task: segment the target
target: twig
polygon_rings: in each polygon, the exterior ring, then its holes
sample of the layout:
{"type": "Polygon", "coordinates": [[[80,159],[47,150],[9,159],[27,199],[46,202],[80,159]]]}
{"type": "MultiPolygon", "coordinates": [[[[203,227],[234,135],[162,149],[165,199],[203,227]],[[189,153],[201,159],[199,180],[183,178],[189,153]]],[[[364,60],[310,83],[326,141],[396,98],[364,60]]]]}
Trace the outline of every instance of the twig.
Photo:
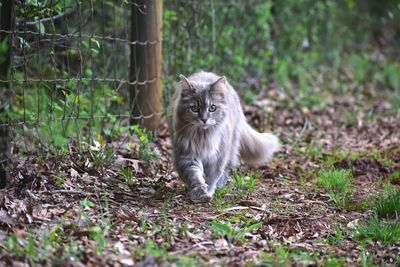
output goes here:
{"type": "MultiPolygon", "coordinates": [[[[68,10],[55,16],[48,17],[46,18],[40,19],[33,21],[29,21],[24,24],[28,25],[34,25],[40,23],[46,22],[48,21],[52,21],[62,17],[74,11],[75,11],[75,7],[73,8],[71,8],[68,10]]],[[[19,22],[19,24],[23,23],[24,22],[19,22]]]]}
{"type": "Polygon", "coordinates": [[[305,117],[304,124],[302,129],[299,134],[299,135],[293,143],[292,142],[292,147],[298,143],[303,135],[305,131],[308,127],[308,119],[309,118],[305,117]]]}
{"type": "MultiPolygon", "coordinates": [[[[49,191],[49,193],[54,194],[60,193],[61,194],[73,194],[87,196],[97,196],[97,194],[96,193],[92,193],[79,191],[72,190],[56,189],[57,190],[49,191]]],[[[112,194],[127,195],[125,196],[135,197],[136,199],[137,195],[136,194],[128,193],[130,192],[116,191],[111,191],[113,192],[101,193],[109,196],[112,194]]]]}
{"type": "Polygon", "coordinates": [[[186,247],[182,249],[170,252],[169,255],[174,255],[182,253],[188,251],[190,251],[197,248],[202,248],[200,247],[208,245],[212,245],[215,244],[211,241],[204,241],[195,244],[189,247],[186,247]]]}

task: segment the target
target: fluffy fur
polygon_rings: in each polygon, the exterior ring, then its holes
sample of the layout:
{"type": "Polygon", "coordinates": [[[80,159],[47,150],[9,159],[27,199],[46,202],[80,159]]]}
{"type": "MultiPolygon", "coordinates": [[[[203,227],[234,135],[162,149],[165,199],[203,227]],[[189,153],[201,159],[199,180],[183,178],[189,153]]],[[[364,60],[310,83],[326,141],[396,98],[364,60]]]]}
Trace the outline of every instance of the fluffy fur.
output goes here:
{"type": "Polygon", "coordinates": [[[207,201],[211,200],[216,188],[225,185],[231,168],[238,166],[242,162],[249,164],[261,164],[270,161],[274,152],[278,151],[280,147],[278,139],[275,135],[267,133],[258,133],[247,123],[241,107],[239,96],[225,78],[208,72],[199,72],[187,78],[181,75],[181,80],[171,101],[168,113],[168,122],[172,141],[175,167],[181,179],[189,189],[191,200],[196,201],[207,201]]]}

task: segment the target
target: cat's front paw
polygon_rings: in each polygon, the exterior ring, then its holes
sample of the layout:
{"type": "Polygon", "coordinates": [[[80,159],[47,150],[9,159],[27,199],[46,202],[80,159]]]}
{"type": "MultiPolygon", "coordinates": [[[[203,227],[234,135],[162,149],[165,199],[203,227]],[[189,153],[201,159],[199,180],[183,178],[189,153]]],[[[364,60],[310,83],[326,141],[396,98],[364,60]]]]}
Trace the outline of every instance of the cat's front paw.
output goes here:
{"type": "Polygon", "coordinates": [[[197,203],[202,202],[207,202],[211,201],[212,197],[207,191],[207,187],[206,185],[203,185],[195,187],[194,188],[190,190],[190,198],[193,202],[197,203]]]}

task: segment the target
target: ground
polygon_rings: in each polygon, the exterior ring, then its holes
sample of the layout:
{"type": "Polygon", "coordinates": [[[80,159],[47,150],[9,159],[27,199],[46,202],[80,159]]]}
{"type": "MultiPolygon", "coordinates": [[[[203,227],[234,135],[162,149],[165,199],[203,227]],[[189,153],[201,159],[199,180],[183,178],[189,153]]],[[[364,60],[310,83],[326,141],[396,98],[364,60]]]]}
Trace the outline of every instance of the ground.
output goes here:
{"type": "Polygon", "coordinates": [[[138,266],[174,265],[179,266],[223,265],[234,266],[252,265],[267,266],[307,265],[336,266],[361,265],[400,265],[400,228],[394,218],[381,219],[380,226],[391,225],[398,227],[384,237],[377,237],[365,230],[377,212],[376,203],[383,192],[396,190],[400,182],[400,117],[390,96],[390,92],[377,92],[369,88],[353,86],[344,93],[321,89],[312,91],[307,98],[302,98],[271,83],[244,108],[248,120],[256,129],[275,132],[280,138],[284,146],[269,165],[256,167],[243,167],[234,172],[227,188],[219,191],[211,203],[193,204],[188,198],[187,193],[172,167],[168,131],[164,123],[155,133],[154,142],[150,143],[151,135],[139,129],[134,134],[122,133],[119,139],[101,140],[95,143],[87,153],[80,152],[72,142],[68,145],[68,149],[56,154],[38,155],[34,153],[16,156],[12,173],[13,183],[7,188],[1,190],[0,209],[0,263],[7,266],[11,265],[138,266]],[[339,187],[328,187],[334,176],[345,179],[339,187]]]}

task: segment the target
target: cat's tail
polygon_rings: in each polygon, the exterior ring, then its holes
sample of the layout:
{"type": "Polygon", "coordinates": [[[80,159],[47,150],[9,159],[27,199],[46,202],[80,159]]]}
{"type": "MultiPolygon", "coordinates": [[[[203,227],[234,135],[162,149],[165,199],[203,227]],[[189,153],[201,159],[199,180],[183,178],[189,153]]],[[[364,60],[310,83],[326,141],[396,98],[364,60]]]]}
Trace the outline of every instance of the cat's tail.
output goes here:
{"type": "Polygon", "coordinates": [[[271,160],[274,153],[278,151],[281,146],[278,139],[275,135],[268,133],[259,133],[255,130],[249,125],[245,121],[242,125],[240,140],[240,154],[241,160],[248,164],[252,165],[265,163],[271,160]]]}

